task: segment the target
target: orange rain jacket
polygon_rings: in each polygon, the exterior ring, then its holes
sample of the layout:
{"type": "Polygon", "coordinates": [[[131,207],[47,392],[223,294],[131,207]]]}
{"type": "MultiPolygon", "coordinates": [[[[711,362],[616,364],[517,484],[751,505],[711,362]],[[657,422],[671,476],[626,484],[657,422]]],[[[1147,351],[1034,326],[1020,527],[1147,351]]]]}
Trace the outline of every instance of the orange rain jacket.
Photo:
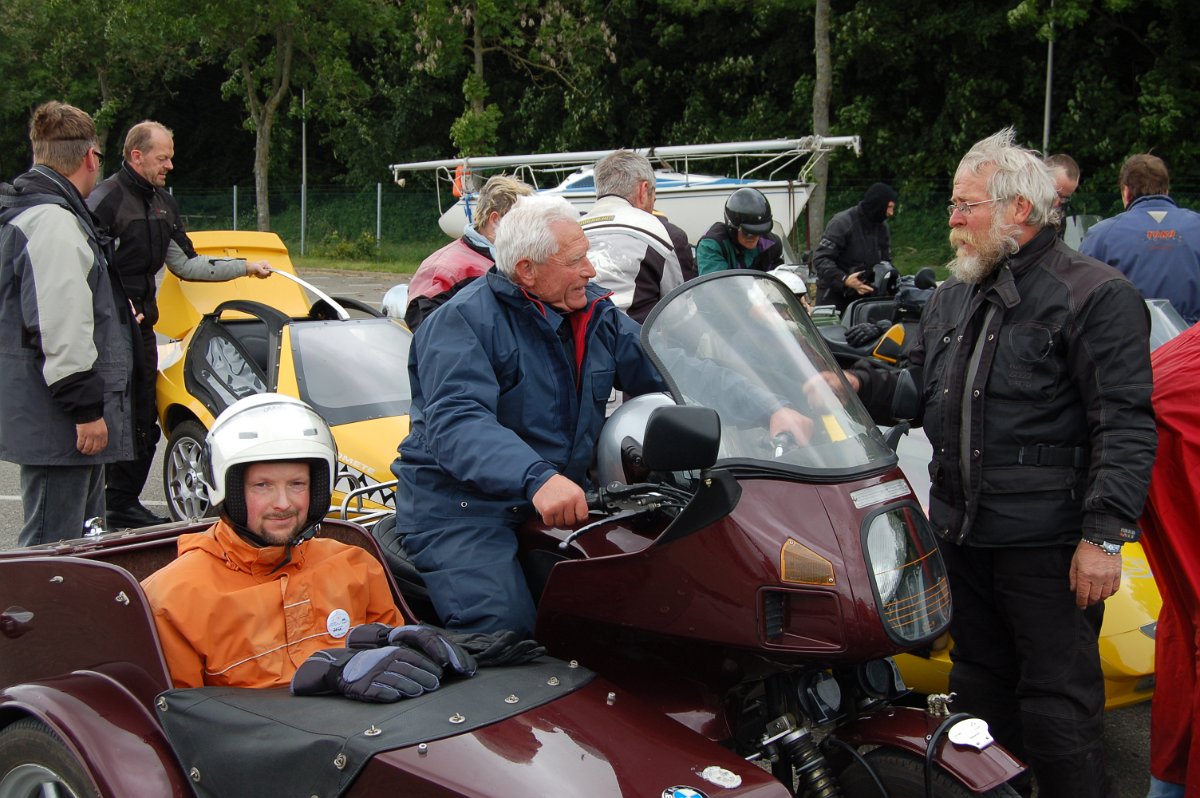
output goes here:
{"type": "Polygon", "coordinates": [[[345,646],[345,636],[353,626],[374,622],[401,626],[405,621],[396,607],[381,564],[363,549],[327,539],[313,539],[291,549],[291,562],[272,572],[284,556],[283,547],[256,548],[242,539],[222,520],[203,533],[180,536],[177,560],[142,581],[154,618],[173,683],[177,687],[221,686],[272,687],[288,685],[298,666],[316,650],[345,646]]]}

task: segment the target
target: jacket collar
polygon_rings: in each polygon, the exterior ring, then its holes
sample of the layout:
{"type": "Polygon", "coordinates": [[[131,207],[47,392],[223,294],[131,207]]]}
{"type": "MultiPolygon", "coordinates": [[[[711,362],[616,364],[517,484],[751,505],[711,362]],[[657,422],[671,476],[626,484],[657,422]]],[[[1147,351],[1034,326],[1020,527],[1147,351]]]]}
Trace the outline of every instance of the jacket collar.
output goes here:
{"type": "Polygon", "coordinates": [[[29,200],[23,203],[14,202],[14,207],[20,204],[32,205],[45,203],[47,196],[59,201],[85,222],[94,238],[98,238],[96,220],[86,205],[82,196],[73,183],[52,168],[39,164],[14,180],[14,186],[19,196],[23,196],[29,200]]]}
{"type": "Polygon", "coordinates": [[[1126,210],[1131,212],[1138,203],[1166,203],[1177,208],[1177,204],[1169,195],[1161,194],[1155,194],[1153,195],[1144,195],[1132,200],[1126,210]]]}
{"type": "Polygon", "coordinates": [[[987,278],[981,288],[996,295],[1004,306],[1011,308],[1020,302],[1020,293],[1016,284],[1016,278],[1030,269],[1035,262],[1039,261],[1057,240],[1056,230],[1051,227],[1045,227],[1015,253],[1002,261],[991,276],[987,278]]]}
{"type": "Polygon", "coordinates": [[[224,562],[228,569],[258,576],[268,576],[279,570],[305,567],[305,547],[301,545],[293,546],[290,553],[291,561],[282,569],[278,569],[285,556],[285,546],[256,547],[242,539],[225,520],[219,520],[209,529],[202,533],[181,536],[178,543],[179,556],[191,551],[201,551],[224,562]]]}
{"type": "Polygon", "coordinates": [[[148,199],[154,195],[156,188],[137,172],[133,168],[128,162],[123,160],[121,170],[119,173],[122,182],[148,199]]]}
{"type": "MultiPolygon", "coordinates": [[[[488,285],[499,300],[519,310],[532,307],[556,329],[563,318],[563,314],[526,291],[500,272],[497,267],[493,267],[485,275],[488,285]]],[[[582,311],[590,314],[597,301],[610,296],[611,292],[590,281],[586,288],[588,303],[582,311]]]]}

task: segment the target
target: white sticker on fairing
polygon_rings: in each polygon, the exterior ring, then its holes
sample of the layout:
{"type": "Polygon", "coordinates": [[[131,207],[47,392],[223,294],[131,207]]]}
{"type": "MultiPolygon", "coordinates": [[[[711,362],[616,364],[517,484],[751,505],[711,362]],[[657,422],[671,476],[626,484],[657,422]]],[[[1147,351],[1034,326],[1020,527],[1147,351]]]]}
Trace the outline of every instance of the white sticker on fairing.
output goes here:
{"type": "Polygon", "coordinates": [[[350,626],[350,616],[344,609],[336,609],[329,614],[327,621],[327,630],[330,636],[339,639],[343,637],[348,633],[350,626]]]}
{"type": "Polygon", "coordinates": [[[713,784],[730,789],[734,789],[740,786],[742,782],[741,776],[727,769],[717,766],[707,766],[701,773],[701,777],[713,784]]]}
{"type": "Polygon", "coordinates": [[[860,509],[911,494],[908,484],[902,480],[893,480],[884,483],[855,491],[851,493],[851,498],[856,508],[860,509]]]}
{"type": "Polygon", "coordinates": [[[948,738],[953,744],[973,747],[981,750],[990,745],[994,740],[990,734],[987,722],[979,718],[970,718],[954,724],[948,731],[948,738]]]}

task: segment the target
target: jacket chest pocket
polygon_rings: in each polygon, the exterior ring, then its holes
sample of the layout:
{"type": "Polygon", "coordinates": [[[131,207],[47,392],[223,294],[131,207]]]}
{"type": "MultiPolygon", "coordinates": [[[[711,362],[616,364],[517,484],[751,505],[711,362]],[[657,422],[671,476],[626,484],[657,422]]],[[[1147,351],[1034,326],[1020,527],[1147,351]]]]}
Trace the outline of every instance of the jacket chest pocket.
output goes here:
{"type": "Polygon", "coordinates": [[[1061,342],[1060,329],[1054,326],[1033,322],[1005,325],[1000,331],[999,339],[988,383],[988,395],[997,399],[1017,401],[1032,401],[1047,400],[1053,396],[1059,382],[1062,367],[1060,353],[1061,342]]]}
{"type": "Polygon", "coordinates": [[[937,395],[945,378],[948,356],[952,350],[957,334],[955,328],[947,324],[926,327],[924,334],[925,359],[924,364],[924,381],[925,395],[927,399],[937,395]]]}

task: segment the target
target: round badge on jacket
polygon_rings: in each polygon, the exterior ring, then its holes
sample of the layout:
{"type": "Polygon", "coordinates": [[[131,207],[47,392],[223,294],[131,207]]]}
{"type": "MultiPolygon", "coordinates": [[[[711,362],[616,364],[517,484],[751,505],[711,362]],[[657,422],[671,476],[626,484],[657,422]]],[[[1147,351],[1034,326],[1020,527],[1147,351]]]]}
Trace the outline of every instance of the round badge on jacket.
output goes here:
{"type": "Polygon", "coordinates": [[[350,615],[343,609],[335,609],[329,615],[327,619],[327,630],[330,636],[339,639],[347,635],[350,628],[350,615]]]}

